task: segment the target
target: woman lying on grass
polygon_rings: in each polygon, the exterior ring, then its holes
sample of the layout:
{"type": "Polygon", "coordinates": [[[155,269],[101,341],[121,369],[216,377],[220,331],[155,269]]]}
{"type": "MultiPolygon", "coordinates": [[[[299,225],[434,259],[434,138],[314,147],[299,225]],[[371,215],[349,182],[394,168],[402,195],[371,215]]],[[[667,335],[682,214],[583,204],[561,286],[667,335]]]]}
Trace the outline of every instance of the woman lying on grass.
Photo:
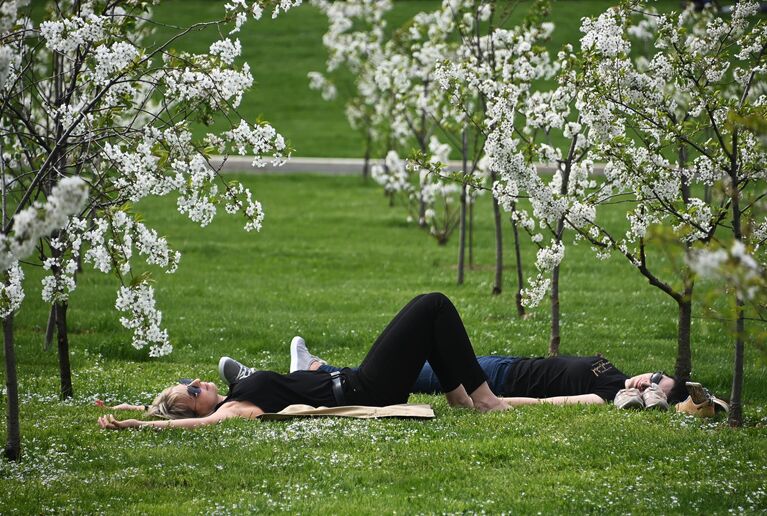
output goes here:
{"type": "Polygon", "coordinates": [[[341,372],[297,371],[284,375],[268,371],[258,371],[232,384],[227,397],[221,396],[215,384],[196,380],[166,388],[148,409],[148,414],[167,419],[167,421],[117,420],[111,414],[100,417],[98,421],[102,428],[116,430],[135,427],[169,427],[192,428],[216,423],[225,419],[236,417],[251,419],[268,412],[277,412],[292,404],[329,407],[347,405],[387,406],[406,402],[411,388],[426,360],[430,363],[451,406],[470,407],[482,412],[508,409],[509,405],[494,395],[477,360],[460,316],[448,298],[439,292],[416,297],[396,315],[375,342],[357,370],[345,369],[341,372]]]}

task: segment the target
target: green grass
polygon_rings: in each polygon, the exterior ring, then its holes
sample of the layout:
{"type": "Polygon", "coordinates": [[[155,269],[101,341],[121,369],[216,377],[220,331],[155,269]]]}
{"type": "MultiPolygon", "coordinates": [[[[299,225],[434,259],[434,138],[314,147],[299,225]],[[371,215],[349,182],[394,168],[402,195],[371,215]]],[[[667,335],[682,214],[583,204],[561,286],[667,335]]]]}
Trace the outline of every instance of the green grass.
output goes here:
{"type": "MultiPolygon", "coordinates": [[[[39,274],[27,275],[27,300],[15,323],[19,359],[24,461],[19,465],[0,462],[0,514],[56,512],[178,514],[272,512],[339,513],[496,512],[535,513],[634,512],[689,513],[764,512],[767,507],[767,369],[764,355],[748,346],[745,390],[747,427],[732,431],[721,421],[701,421],[670,413],[619,412],[612,407],[530,407],[488,416],[449,408],[440,397],[416,396],[411,401],[432,403],[438,418],[431,421],[298,420],[283,422],[231,421],[195,431],[100,431],[93,400],[145,402],[179,376],[217,380],[217,358],[225,353],[257,367],[285,371],[289,362],[287,343],[294,334],[303,334],[313,351],[336,363],[354,365],[398,308],[419,292],[441,290],[451,297],[464,318],[477,352],[543,356],[547,348],[548,308],[535,309],[525,321],[514,316],[510,268],[502,296],[491,297],[493,247],[489,199],[482,198],[478,214],[476,264],[463,287],[454,285],[456,242],[440,248],[426,234],[405,223],[401,211],[388,209],[379,189],[349,177],[249,176],[241,178],[263,203],[267,214],[261,234],[244,235],[239,219],[222,216],[204,231],[175,213],[173,201],[150,201],[141,206],[149,222],[160,229],[184,255],[176,275],[157,275],[157,298],[176,349],[171,356],[154,360],[133,349],[114,312],[115,279],[86,269],[71,300],[70,323],[76,399],[65,403],[57,402],[56,354],[40,351],[47,312],[39,297],[39,274]]],[[[568,247],[562,275],[563,354],[603,353],[628,374],[672,367],[675,353],[675,311],[672,303],[620,260],[594,261],[587,246],[568,247]]],[[[697,317],[693,327],[694,377],[723,396],[730,390],[731,341],[721,324],[697,317]]],[[[529,266],[535,250],[525,247],[525,261],[529,266]]]]}
{"type": "MultiPolygon", "coordinates": [[[[349,81],[342,81],[339,98],[331,102],[322,101],[319,92],[309,90],[307,72],[324,70],[327,55],[321,41],[327,26],[326,18],[310,5],[303,5],[272,20],[266,15],[258,22],[250,22],[238,36],[243,44],[243,59],[249,63],[257,85],[244,97],[239,110],[245,119],[253,121],[260,117],[271,122],[289,141],[297,156],[360,157],[364,156],[364,142],[359,133],[350,128],[344,114],[344,94],[349,92],[349,81]]],[[[556,27],[548,46],[555,53],[567,42],[577,47],[580,36],[580,18],[599,14],[612,3],[601,0],[582,1],[560,0],[552,2],[551,20],[556,27]]],[[[219,19],[224,11],[221,3],[203,0],[171,0],[160,3],[155,9],[155,21],[187,27],[198,21],[219,19]]],[[[387,20],[389,30],[395,30],[417,13],[437,9],[441,2],[433,0],[397,1],[387,20]]],[[[179,41],[178,47],[188,51],[203,52],[220,36],[213,29],[196,33],[179,41]]],[[[510,25],[518,24],[533,2],[520,0],[508,21],[510,25]]],[[[662,0],[657,2],[660,11],[678,7],[679,0],[662,0]]],[[[158,28],[157,41],[172,33],[158,28]]],[[[203,128],[197,128],[202,135],[203,128]]]]}

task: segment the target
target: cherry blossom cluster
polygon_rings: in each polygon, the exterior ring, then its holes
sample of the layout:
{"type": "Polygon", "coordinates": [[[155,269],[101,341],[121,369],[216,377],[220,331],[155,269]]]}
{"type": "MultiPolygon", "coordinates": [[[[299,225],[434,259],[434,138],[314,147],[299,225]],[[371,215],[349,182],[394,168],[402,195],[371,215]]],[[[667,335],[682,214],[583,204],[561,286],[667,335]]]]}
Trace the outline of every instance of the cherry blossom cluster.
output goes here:
{"type": "Polygon", "coordinates": [[[388,114],[390,103],[377,95],[374,80],[375,71],[382,58],[386,24],[385,15],[392,7],[392,0],[349,0],[338,2],[329,2],[325,0],[312,0],[310,4],[318,8],[328,19],[328,30],[323,36],[323,44],[328,53],[325,72],[312,71],[308,74],[310,88],[320,91],[323,100],[331,100],[336,98],[345,81],[339,73],[342,69],[347,70],[355,78],[352,91],[345,94],[347,98],[345,112],[350,125],[355,129],[361,131],[365,140],[377,140],[384,137],[388,127],[388,114]]]}
{"type": "Polygon", "coordinates": [[[763,296],[767,285],[767,273],[764,262],[760,262],[753,254],[748,252],[745,244],[736,239],[729,248],[725,247],[697,249],[688,256],[688,263],[698,276],[721,281],[730,288],[735,289],[744,300],[753,300],[758,294],[763,296]]]}
{"type": "Polygon", "coordinates": [[[18,311],[24,299],[25,295],[22,284],[24,277],[24,272],[17,261],[4,271],[5,281],[0,282],[0,317],[4,318],[18,311]]]}
{"type": "Polygon", "coordinates": [[[4,271],[13,266],[18,266],[18,261],[27,258],[34,250],[39,239],[49,235],[55,230],[66,225],[69,217],[79,213],[85,206],[88,200],[88,189],[86,183],[78,177],[62,178],[53,188],[45,203],[35,202],[30,206],[17,212],[12,220],[11,230],[8,234],[0,232],[0,271],[4,271]]]}
{"type": "MultiPolygon", "coordinates": [[[[734,184],[747,195],[749,185],[764,178],[765,151],[755,134],[745,131],[736,132],[728,121],[736,113],[746,113],[765,104],[765,65],[762,57],[767,47],[764,25],[748,20],[758,9],[758,2],[745,1],[738,3],[729,19],[720,16],[711,8],[696,13],[691,7],[680,13],[660,15],[642,2],[633,2],[607,11],[594,20],[584,19],[582,41],[583,84],[579,90],[576,105],[583,123],[588,126],[593,140],[595,158],[606,162],[606,183],[602,191],[602,199],[623,195],[636,201],[636,207],[626,213],[630,226],[624,238],[607,237],[603,227],[592,234],[600,234],[600,251],[609,248],[620,250],[638,267],[645,265],[637,257],[642,255],[649,226],[668,227],[680,242],[688,246],[717,239],[717,232],[730,206],[721,199],[704,193],[720,185],[727,191],[734,184]],[[637,59],[632,57],[633,38],[652,44],[651,54],[637,59]],[[626,138],[628,126],[636,137],[626,138]],[[635,12],[645,13],[637,21],[635,12]]],[[[758,200],[750,206],[754,209],[759,206],[758,200]]],[[[757,246],[758,239],[748,245],[757,246]]]]}
{"type": "Polygon", "coordinates": [[[137,349],[142,349],[149,345],[149,355],[153,357],[168,355],[172,350],[167,331],[161,327],[162,313],[155,307],[154,289],[146,283],[140,283],[136,286],[120,287],[115,305],[118,311],[128,313],[120,318],[121,324],[126,328],[133,331],[132,345],[137,349]]]}

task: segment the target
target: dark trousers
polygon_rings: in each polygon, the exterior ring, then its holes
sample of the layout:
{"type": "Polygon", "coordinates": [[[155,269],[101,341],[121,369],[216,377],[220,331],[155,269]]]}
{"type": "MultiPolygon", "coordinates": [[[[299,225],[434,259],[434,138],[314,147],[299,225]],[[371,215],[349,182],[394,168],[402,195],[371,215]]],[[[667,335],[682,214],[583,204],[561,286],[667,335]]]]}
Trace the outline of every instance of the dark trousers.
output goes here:
{"type": "Polygon", "coordinates": [[[463,385],[469,394],[487,380],[477,360],[460,316],[451,301],[442,293],[431,293],[418,296],[402,309],[382,332],[356,371],[348,369],[343,370],[347,378],[346,403],[381,406],[406,402],[410,391],[425,362],[429,362],[445,393],[463,385]]]}

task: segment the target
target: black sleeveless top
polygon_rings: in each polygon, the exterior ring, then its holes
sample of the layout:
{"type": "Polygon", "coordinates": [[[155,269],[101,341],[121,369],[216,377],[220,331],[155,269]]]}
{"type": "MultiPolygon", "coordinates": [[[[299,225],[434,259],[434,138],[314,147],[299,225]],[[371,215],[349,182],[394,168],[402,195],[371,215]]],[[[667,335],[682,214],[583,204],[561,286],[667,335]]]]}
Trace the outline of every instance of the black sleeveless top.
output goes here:
{"type": "Polygon", "coordinates": [[[215,410],[225,403],[231,401],[246,401],[254,404],[266,413],[276,413],[293,404],[303,404],[315,407],[323,406],[330,407],[337,406],[332,392],[331,377],[329,373],[318,371],[298,371],[285,375],[269,371],[259,371],[231,385],[227,397],[216,406],[215,410]]]}

